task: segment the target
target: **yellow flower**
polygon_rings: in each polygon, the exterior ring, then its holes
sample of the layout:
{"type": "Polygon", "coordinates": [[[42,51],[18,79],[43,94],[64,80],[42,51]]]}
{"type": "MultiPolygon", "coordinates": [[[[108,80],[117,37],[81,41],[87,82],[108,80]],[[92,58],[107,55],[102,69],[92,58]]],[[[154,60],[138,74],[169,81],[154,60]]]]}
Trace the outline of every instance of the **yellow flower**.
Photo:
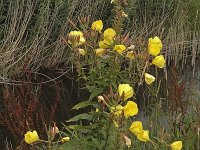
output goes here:
{"type": "Polygon", "coordinates": [[[132,101],[128,101],[126,105],[124,107],[124,114],[125,118],[128,118],[129,116],[133,116],[137,114],[138,112],[138,108],[136,103],[132,101]]]}
{"type": "Polygon", "coordinates": [[[145,73],[145,82],[149,85],[155,81],[155,77],[147,73],[145,73]]]}
{"type": "Polygon", "coordinates": [[[137,134],[137,138],[141,141],[145,142],[150,141],[149,135],[149,131],[147,130],[142,130],[144,131],[139,134],[137,134]]]}
{"type": "Polygon", "coordinates": [[[83,49],[79,49],[81,48],[78,49],[79,53],[80,54],[84,56],[86,53],[87,52],[83,49]]]}
{"type": "Polygon", "coordinates": [[[25,141],[27,144],[31,144],[37,141],[39,141],[39,137],[38,136],[37,131],[34,130],[33,132],[29,131],[25,134],[25,141]]]}
{"type": "Polygon", "coordinates": [[[105,49],[111,47],[111,46],[114,42],[112,38],[106,38],[108,39],[104,39],[104,40],[99,42],[99,47],[105,49]]]}
{"type": "Polygon", "coordinates": [[[114,50],[116,50],[119,54],[123,54],[121,53],[127,48],[123,45],[115,45],[114,50]]]}
{"type": "Polygon", "coordinates": [[[153,64],[158,67],[161,68],[163,68],[165,64],[165,59],[163,55],[159,55],[161,56],[157,56],[153,59],[152,64],[153,64]]]}
{"type": "Polygon", "coordinates": [[[94,31],[99,31],[97,32],[101,33],[101,31],[103,28],[103,22],[100,20],[98,20],[94,22],[93,23],[91,27],[94,31]]]}
{"type": "Polygon", "coordinates": [[[134,121],[129,129],[133,134],[137,136],[137,135],[142,133],[143,132],[143,128],[142,123],[141,121],[134,121]]]}
{"type": "Polygon", "coordinates": [[[126,57],[128,57],[130,59],[135,59],[135,56],[133,51],[129,51],[129,53],[128,51],[126,57]]]}
{"type": "Polygon", "coordinates": [[[116,33],[114,29],[110,28],[109,28],[105,30],[103,34],[105,40],[106,39],[107,40],[111,38],[112,40],[116,35],[116,33]]]}
{"type": "Polygon", "coordinates": [[[97,49],[96,48],[95,52],[97,56],[101,56],[105,53],[105,49],[101,48],[97,49]]]}
{"type": "Polygon", "coordinates": [[[123,106],[119,105],[115,106],[117,107],[111,107],[111,111],[115,113],[114,114],[117,116],[120,116],[121,115],[123,110],[123,106]]]}
{"type": "Polygon", "coordinates": [[[71,31],[68,36],[69,38],[68,42],[70,43],[68,44],[74,44],[76,46],[80,45],[84,43],[85,43],[86,40],[85,39],[82,32],[80,31],[71,31]]]}
{"type": "Polygon", "coordinates": [[[119,84],[118,89],[119,96],[122,97],[123,95],[123,99],[126,100],[127,100],[127,99],[132,97],[134,93],[133,88],[128,84],[119,84]]]}
{"type": "Polygon", "coordinates": [[[172,150],[181,150],[182,148],[182,141],[176,141],[174,142],[170,145],[170,146],[172,150]]]}
{"type": "Polygon", "coordinates": [[[61,140],[62,143],[67,142],[70,140],[70,137],[63,137],[61,140]]]}
{"type": "Polygon", "coordinates": [[[156,36],[157,37],[151,38],[149,38],[148,47],[148,52],[150,55],[157,56],[160,52],[162,48],[162,43],[160,39],[156,36]]]}

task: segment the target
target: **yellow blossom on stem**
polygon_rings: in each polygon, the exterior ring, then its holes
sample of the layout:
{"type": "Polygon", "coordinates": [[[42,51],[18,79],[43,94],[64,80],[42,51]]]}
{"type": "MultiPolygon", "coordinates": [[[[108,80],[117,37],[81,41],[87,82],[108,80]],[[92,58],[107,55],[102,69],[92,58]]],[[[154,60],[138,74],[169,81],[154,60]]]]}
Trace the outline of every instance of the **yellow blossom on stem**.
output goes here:
{"type": "Polygon", "coordinates": [[[148,45],[148,52],[150,55],[157,56],[160,52],[162,48],[162,43],[160,39],[156,36],[157,37],[151,38],[149,38],[148,45]]]}
{"type": "Polygon", "coordinates": [[[119,105],[115,106],[117,107],[111,107],[111,111],[115,113],[113,114],[119,117],[122,113],[123,111],[123,106],[119,105]]]}
{"type": "Polygon", "coordinates": [[[85,39],[82,32],[80,31],[71,31],[68,35],[69,39],[69,41],[68,39],[69,44],[74,44],[76,46],[80,45],[84,43],[85,43],[86,40],[85,39]]]}
{"type": "Polygon", "coordinates": [[[99,42],[99,47],[105,49],[110,48],[108,47],[112,47],[111,46],[114,42],[112,38],[106,38],[108,39],[104,39],[104,40],[99,42]]]}
{"type": "Polygon", "coordinates": [[[109,28],[105,30],[103,34],[104,38],[104,39],[108,40],[108,38],[111,39],[109,38],[113,39],[116,35],[116,31],[114,29],[110,28],[109,28]]]}
{"type": "Polygon", "coordinates": [[[33,132],[29,131],[25,134],[25,141],[27,144],[31,144],[40,140],[38,136],[37,131],[34,130],[33,132]]]}
{"type": "Polygon", "coordinates": [[[101,48],[95,50],[95,54],[98,56],[101,56],[105,53],[105,49],[101,48]]]}
{"type": "Polygon", "coordinates": [[[155,77],[147,73],[145,73],[145,80],[146,84],[150,85],[152,83],[155,81],[155,77]]]}
{"type": "Polygon", "coordinates": [[[123,99],[126,100],[127,100],[127,99],[132,97],[134,93],[133,88],[128,84],[119,84],[118,89],[119,96],[122,97],[123,95],[123,99]]]}
{"type": "Polygon", "coordinates": [[[127,57],[130,59],[135,59],[135,56],[134,51],[131,51],[127,52],[126,58],[127,57]]]}
{"type": "Polygon", "coordinates": [[[115,45],[114,50],[118,51],[117,52],[117,53],[122,54],[125,49],[126,51],[126,46],[124,45],[115,45]]]}
{"type": "Polygon", "coordinates": [[[170,145],[170,146],[172,150],[181,150],[182,148],[182,141],[176,141],[174,142],[170,145]]]}
{"type": "Polygon", "coordinates": [[[63,137],[61,140],[62,143],[68,142],[70,139],[70,137],[63,137]]]}
{"type": "Polygon", "coordinates": [[[165,64],[165,59],[163,55],[159,55],[161,56],[157,56],[153,59],[152,64],[153,64],[158,67],[161,68],[163,68],[165,64]]]}
{"type": "Polygon", "coordinates": [[[133,134],[137,136],[137,135],[142,133],[143,132],[143,128],[142,123],[141,121],[134,121],[129,129],[133,134]]]}
{"type": "Polygon", "coordinates": [[[78,49],[80,55],[83,55],[83,57],[86,53],[87,52],[83,49],[78,48],[80,49],[78,49]]]}
{"type": "Polygon", "coordinates": [[[103,22],[100,20],[96,20],[98,21],[93,22],[91,28],[95,31],[99,31],[97,32],[101,33],[101,31],[103,28],[103,22]]]}
{"type": "Polygon", "coordinates": [[[137,134],[137,138],[141,141],[145,142],[150,141],[149,135],[149,131],[147,130],[142,130],[144,131],[139,134],[137,134]]]}
{"type": "Polygon", "coordinates": [[[136,115],[138,112],[138,108],[136,103],[132,101],[128,101],[126,105],[124,107],[124,114],[125,118],[129,118],[128,117],[136,115]]]}

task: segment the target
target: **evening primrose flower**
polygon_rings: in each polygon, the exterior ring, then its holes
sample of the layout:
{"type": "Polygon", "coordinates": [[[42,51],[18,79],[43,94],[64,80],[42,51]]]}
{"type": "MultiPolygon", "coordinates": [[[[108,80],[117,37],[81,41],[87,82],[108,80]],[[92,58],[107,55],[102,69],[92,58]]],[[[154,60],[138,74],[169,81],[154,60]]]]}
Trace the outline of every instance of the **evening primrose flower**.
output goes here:
{"type": "Polygon", "coordinates": [[[119,105],[115,106],[117,107],[111,107],[111,111],[115,113],[113,114],[119,117],[122,113],[123,111],[123,106],[119,105]]]}
{"type": "Polygon", "coordinates": [[[122,97],[123,95],[123,99],[126,100],[127,100],[127,99],[132,97],[134,93],[133,88],[128,84],[119,84],[118,89],[119,96],[122,97]]]}
{"type": "Polygon", "coordinates": [[[83,49],[78,48],[80,49],[78,49],[80,55],[83,55],[83,57],[86,53],[87,52],[83,49]]]}
{"type": "Polygon", "coordinates": [[[33,132],[29,131],[25,134],[25,141],[27,144],[31,144],[35,142],[40,140],[38,136],[37,131],[34,130],[33,132]]]}
{"type": "Polygon", "coordinates": [[[122,53],[126,48],[126,46],[124,45],[115,45],[114,50],[116,50],[119,54],[123,54],[122,53]]]}
{"type": "Polygon", "coordinates": [[[161,56],[157,56],[153,59],[152,64],[153,64],[158,67],[161,68],[163,68],[165,64],[165,59],[163,55],[159,55],[161,56]]]}
{"type": "Polygon", "coordinates": [[[111,46],[114,42],[113,38],[106,38],[108,39],[104,39],[104,40],[99,42],[99,47],[105,49],[110,48],[108,47],[112,47],[111,46]]]}
{"type": "Polygon", "coordinates": [[[113,28],[109,28],[105,30],[103,34],[104,39],[105,39],[107,40],[111,38],[112,39],[116,36],[116,32],[113,28]]]}
{"type": "Polygon", "coordinates": [[[157,56],[160,52],[162,48],[162,43],[160,39],[156,36],[153,38],[149,38],[148,45],[148,52],[150,55],[157,56]]]}
{"type": "Polygon", "coordinates": [[[97,32],[101,33],[101,31],[103,28],[103,22],[100,20],[96,20],[98,21],[93,22],[91,28],[95,31],[99,31],[97,32]]]}
{"type": "Polygon", "coordinates": [[[68,35],[69,39],[69,41],[68,39],[69,44],[74,44],[76,46],[80,45],[84,43],[85,43],[86,40],[85,39],[82,32],[80,31],[71,31],[68,35]]]}
{"type": "Polygon", "coordinates": [[[135,59],[135,55],[133,51],[130,51],[129,53],[128,51],[126,57],[130,59],[135,59]]]}
{"type": "Polygon", "coordinates": [[[142,123],[141,121],[134,121],[129,129],[133,134],[137,136],[137,135],[142,133],[143,132],[143,128],[142,123]]]}
{"type": "Polygon", "coordinates": [[[182,148],[182,141],[176,141],[174,142],[170,145],[170,146],[172,150],[181,150],[182,148]]]}
{"type": "Polygon", "coordinates": [[[149,131],[147,130],[142,130],[144,131],[139,134],[137,134],[137,139],[139,139],[141,141],[145,142],[150,141],[149,135],[149,131]]]}
{"type": "Polygon", "coordinates": [[[155,77],[147,73],[145,73],[145,80],[146,84],[150,85],[152,83],[155,81],[155,77]]]}
{"type": "Polygon", "coordinates": [[[63,137],[61,140],[62,143],[68,142],[70,139],[70,137],[63,137]]]}
{"type": "Polygon", "coordinates": [[[99,48],[95,50],[95,53],[97,56],[101,56],[105,53],[105,49],[101,48],[99,48]]]}
{"type": "Polygon", "coordinates": [[[136,115],[138,112],[138,108],[136,103],[132,101],[128,101],[126,105],[124,107],[124,114],[125,118],[129,118],[128,117],[136,115]]]}

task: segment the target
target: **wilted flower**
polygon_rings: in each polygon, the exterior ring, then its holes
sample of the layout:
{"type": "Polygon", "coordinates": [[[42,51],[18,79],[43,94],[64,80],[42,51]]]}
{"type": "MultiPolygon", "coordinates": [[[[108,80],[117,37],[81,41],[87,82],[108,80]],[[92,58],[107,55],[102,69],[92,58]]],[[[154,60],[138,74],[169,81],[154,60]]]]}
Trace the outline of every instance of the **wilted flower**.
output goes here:
{"type": "Polygon", "coordinates": [[[122,114],[123,110],[123,106],[119,105],[115,106],[117,107],[111,107],[111,111],[115,113],[114,114],[117,116],[120,116],[122,114]]]}
{"type": "Polygon", "coordinates": [[[145,73],[145,82],[149,85],[155,81],[155,77],[147,73],[145,73]]]}
{"type": "Polygon", "coordinates": [[[128,101],[126,105],[124,107],[124,114],[125,118],[129,118],[128,117],[136,115],[138,112],[138,108],[136,103],[132,101],[128,101]]]}
{"type": "Polygon", "coordinates": [[[98,96],[98,102],[106,101],[105,100],[103,96],[98,96]]]}
{"type": "Polygon", "coordinates": [[[62,143],[68,142],[70,139],[70,137],[63,137],[61,140],[62,143]]]}
{"type": "Polygon", "coordinates": [[[131,147],[131,141],[129,137],[128,139],[128,137],[124,135],[124,139],[127,146],[130,147],[131,147]]]}
{"type": "Polygon", "coordinates": [[[119,54],[123,54],[122,53],[126,48],[126,46],[124,45],[115,45],[114,50],[116,50],[119,54]]]}
{"type": "Polygon", "coordinates": [[[59,130],[57,126],[55,124],[51,129],[51,136],[54,138],[57,133],[59,133],[59,130]]]}
{"type": "Polygon", "coordinates": [[[68,36],[69,38],[68,42],[70,43],[68,44],[74,44],[76,46],[80,45],[84,43],[85,43],[86,40],[85,39],[82,32],[80,31],[71,31],[68,36]]]}
{"type": "Polygon", "coordinates": [[[165,59],[163,55],[159,55],[161,56],[157,56],[153,59],[152,64],[153,64],[158,67],[161,68],[163,68],[165,64],[165,59]]]}
{"type": "Polygon", "coordinates": [[[31,144],[35,142],[40,140],[38,136],[37,131],[34,130],[33,132],[29,131],[25,134],[25,141],[27,144],[31,144]]]}
{"type": "Polygon", "coordinates": [[[126,58],[127,57],[130,59],[135,59],[135,56],[134,51],[131,51],[127,52],[126,58]]]}
{"type": "Polygon", "coordinates": [[[105,49],[101,48],[97,49],[96,48],[95,52],[97,56],[101,56],[105,53],[105,49]]]}
{"type": "Polygon", "coordinates": [[[103,28],[103,22],[100,20],[96,20],[98,21],[93,22],[91,28],[95,31],[101,32],[101,31],[103,28]]]}
{"type": "Polygon", "coordinates": [[[145,142],[150,141],[149,135],[149,131],[147,130],[142,130],[144,131],[139,134],[137,134],[137,138],[141,141],[145,142]]]}
{"type": "Polygon", "coordinates": [[[142,133],[143,132],[143,128],[142,123],[141,121],[134,121],[129,129],[133,134],[137,136],[137,135],[142,133]]]}
{"type": "Polygon", "coordinates": [[[133,88],[128,84],[119,84],[118,89],[119,96],[122,97],[123,95],[124,100],[128,100],[127,99],[132,97],[134,93],[133,88]]]}
{"type": "Polygon", "coordinates": [[[81,48],[78,49],[79,53],[80,54],[84,56],[86,53],[87,52],[83,49],[79,49],[81,48]]]}
{"type": "Polygon", "coordinates": [[[160,39],[156,36],[157,37],[151,38],[149,38],[148,47],[148,52],[150,55],[157,56],[160,52],[162,48],[162,43],[160,39]]]}
{"type": "Polygon", "coordinates": [[[174,142],[170,145],[170,146],[172,150],[181,150],[182,148],[182,141],[176,141],[174,142]]]}

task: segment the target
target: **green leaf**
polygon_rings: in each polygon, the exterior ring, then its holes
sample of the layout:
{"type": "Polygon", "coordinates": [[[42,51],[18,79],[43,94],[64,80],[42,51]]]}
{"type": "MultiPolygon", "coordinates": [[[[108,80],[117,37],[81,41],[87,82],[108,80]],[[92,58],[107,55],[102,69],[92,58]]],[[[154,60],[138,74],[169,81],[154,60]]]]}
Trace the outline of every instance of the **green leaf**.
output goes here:
{"type": "Polygon", "coordinates": [[[82,108],[86,108],[85,107],[97,104],[97,102],[93,102],[89,100],[88,101],[84,101],[79,103],[75,105],[72,109],[78,110],[82,108]]]}
{"type": "Polygon", "coordinates": [[[89,100],[90,100],[97,96],[103,92],[103,89],[101,88],[94,88],[90,96],[89,100]]]}
{"type": "Polygon", "coordinates": [[[93,117],[92,114],[82,113],[84,114],[80,114],[68,120],[67,122],[72,122],[80,120],[92,120],[93,117]]]}

